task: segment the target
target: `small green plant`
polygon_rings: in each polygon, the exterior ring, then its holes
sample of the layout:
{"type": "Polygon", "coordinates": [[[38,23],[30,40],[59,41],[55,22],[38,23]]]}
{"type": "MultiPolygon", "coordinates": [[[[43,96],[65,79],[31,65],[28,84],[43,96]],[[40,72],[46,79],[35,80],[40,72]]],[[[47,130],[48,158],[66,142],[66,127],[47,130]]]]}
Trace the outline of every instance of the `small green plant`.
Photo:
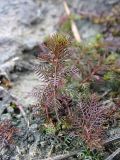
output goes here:
{"type": "Polygon", "coordinates": [[[103,160],[103,157],[101,153],[97,152],[97,150],[95,150],[91,151],[90,149],[85,146],[82,150],[83,151],[79,154],[78,158],[79,157],[84,160],[89,160],[87,159],[92,160],[103,160]]]}
{"type": "Polygon", "coordinates": [[[81,100],[73,111],[73,117],[71,122],[73,123],[73,126],[76,126],[81,137],[89,147],[91,149],[97,148],[101,148],[102,144],[104,140],[104,135],[105,131],[103,125],[105,122],[106,118],[108,115],[108,109],[104,107],[97,97],[94,95],[92,95],[89,99],[85,100],[86,99],[81,100]]]}
{"type": "Polygon", "coordinates": [[[65,36],[61,34],[56,34],[46,39],[45,45],[43,47],[43,52],[40,53],[38,57],[39,60],[43,62],[41,63],[40,61],[40,65],[36,66],[35,68],[36,74],[43,80],[44,86],[42,94],[38,88],[38,93],[36,88],[35,90],[35,98],[37,94],[40,101],[40,105],[46,113],[48,119],[52,111],[52,114],[56,113],[55,114],[55,116],[59,122],[59,115],[58,111],[61,107],[61,103],[60,103],[59,99],[61,96],[61,91],[64,86],[66,82],[65,79],[65,75],[67,71],[65,64],[69,56],[69,52],[68,48],[70,44],[69,39],[65,36]],[[44,53],[45,50],[48,53],[44,53]],[[40,99],[41,96],[41,101],[40,99]]]}
{"type": "MultiPolygon", "coordinates": [[[[93,42],[85,44],[79,44],[71,43],[65,35],[61,34],[55,34],[52,36],[47,38],[45,42],[41,46],[41,51],[38,56],[39,64],[35,67],[35,71],[42,81],[42,89],[41,86],[37,86],[32,93],[38,100],[38,108],[42,109],[42,113],[45,113],[45,122],[42,127],[43,132],[49,135],[58,135],[65,131],[66,135],[68,131],[70,133],[74,131],[74,135],[79,136],[82,140],[87,146],[90,150],[97,149],[101,149],[103,145],[105,139],[106,131],[104,127],[106,120],[110,115],[111,111],[107,107],[103,105],[102,100],[100,100],[101,95],[99,96],[95,96],[100,93],[94,94],[94,90],[90,87],[92,83],[102,82],[111,80],[111,72],[109,71],[110,67],[108,61],[114,59],[114,63],[112,66],[115,70],[114,65],[116,61],[113,57],[109,59],[110,55],[106,51],[108,46],[104,43],[101,36],[97,36],[93,42]]],[[[90,154],[87,155],[88,157],[92,155],[91,151],[90,154]]],[[[94,157],[99,157],[99,154],[94,157]]]]}

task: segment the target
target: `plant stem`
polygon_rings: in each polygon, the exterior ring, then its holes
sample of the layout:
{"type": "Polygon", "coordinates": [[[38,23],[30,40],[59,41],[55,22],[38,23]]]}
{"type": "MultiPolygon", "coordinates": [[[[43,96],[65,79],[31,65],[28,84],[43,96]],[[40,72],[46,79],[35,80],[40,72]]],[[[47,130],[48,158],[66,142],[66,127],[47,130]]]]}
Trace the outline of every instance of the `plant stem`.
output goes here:
{"type": "Polygon", "coordinates": [[[55,67],[54,78],[54,108],[58,122],[59,120],[60,122],[57,109],[56,94],[57,90],[56,92],[56,87],[57,73],[57,65],[55,63],[55,67]]]}

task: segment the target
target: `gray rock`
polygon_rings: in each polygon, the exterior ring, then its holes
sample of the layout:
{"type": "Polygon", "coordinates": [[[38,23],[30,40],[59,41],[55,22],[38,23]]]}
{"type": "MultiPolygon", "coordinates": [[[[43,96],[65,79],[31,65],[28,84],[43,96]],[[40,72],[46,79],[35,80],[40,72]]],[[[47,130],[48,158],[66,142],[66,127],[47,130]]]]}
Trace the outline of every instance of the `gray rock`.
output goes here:
{"type": "MultiPolygon", "coordinates": [[[[16,55],[17,54],[21,53],[20,48],[20,44],[17,42],[16,42],[10,38],[6,37],[4,37],[5,35],[4,36],[5,32],[4,34],[2,27],[0,27],[0,64],[4,63],[5,62],[16,55]]],[[[1,17],[0,17],[0,25],[2,25],[1,22],[2,24],[1,20],[1,17]]],[[[9,26],[6,26],[6,30],[8,27],[9,26]]],[[[0,14],[0,16],[1,16],[3,15],[0,14]]],[[[12,37],[12,32],[11,35],[12,37]]]]}
{"type": "Polygon", "coordinates": [[[17,62],[14,68],[16,72],[17,71],[22,72],[30,71],[34,68],[31,67],[33,67],[31,63],[30,65],[30,62],[27,62],[30,60],[26,61],[25,61],[21,59],[22,60],[17,61],[17,62]]]}
{"type": "Polygon", "coordinates": [[[8,113],[14,113],[14,109],[12,107],[8,106],[7,109],[8,113]]]}
{"type": "MultiPolygon", "coordinates": [[[[72,0],[71,0],[69,1],[68,1],[71,6],[72,10],[78,13],[79,14],[81,12],[87,13],[88,15],[91,14],[91,15],[100,14],[104,12],[109,12],[111,9],[113,5],[113,4],[118,3],[120,2],[119,0],[76,0],[73,4],[72,0]]],[[[97,34],[101,32],[104,28],[105,27],[101,25],[94,24],[87,20],[81,20],[83,19],[79,20],[78,19],[77,25],[80,32],[80,34],[82,39],[87,39],[87,40],[93,37],[97,34]]]]}
{"type": "Polygon", "coordinates": [[[9,106],[10,102],[14,99],[10,94],[9,92],[4,89],[4,88],[0,86],[0,117],[1,115],[5,109],[9,106]]]}
{"type": "Polygon", "coordinates": [[[83,21],[79,21],[78,24],[78,25],[80,29],[80,34],[82,38],[83,39],[87,40],[91,38],[100,33],[100,32],[102,28],[101,29],[100,25],[95,24],[93,25],[92,23],[85,20],[81,20],[83,21]]]}
{"type": "Polygon", "coordinates": [[[2,68],[1,66],[0,71],[0,85],[1,83],[3,78],[9,80],[9,76],[8,75],[2,68]]]}
{"type": "Polygon", "coordinates": [[[79,11],[83,11],[91,13],[95,12],[93,13],[97,12],[95,13],[101,13],[105,11],[109,11],[107,10],[111,9],[112,5],[113,4],[111,3],[111,5],[107,5],[110,4],[110,1],[111,2],[116,2],[115,3],[120,1],[118,0],[90,0],[92,1],[86,0],[76,0],[76,2],[74,3],[72,3],[73,9],[77,9],[79,11]]]}
{"type": "Polygon", "coordinates": [[[4,88],[0,86],[0,96],[1,102],[4,96],[7,92],[4,88]]]}
{"type": "MultiPolygon", "coordinates": [[[[12,71],[14,70],[14,68],[16,65],[19,59],[19,57],[16,57],[8,61],[1,65],[0,70],[0,75],[2,75],[2,74],[7,78],[8,78],[8,74],[12,71]]],[[[2,57],[2,56],[1,55],[1,57],[2,57]]],[[[4,56],[3,55],[3,57],[4,57],[4,56]]]]}
{"type": "Polygon", "coordinates": [[[106,3],[107,4],[113,5],[119,2],[120,2],[119,0],[107,0],[106,3]]]}
{"type": "Polygon", "coordinates": [[[20,78],[19,76],[19,80],[15,83],[14,88],[11,88],[11,94],[15,96],[13,97],[17,97],[21,105],[22,104],[24,106],[30,106],[28,105],[33,104],[37,103],[35,98],[29,95],[32,91],[35,86],[39,84],[39,85],[42,84],[40,85],[44,84],[37,78],[39,77],[36,77],[34,73],[29,73],[31,74],[26,74],[21,76],[20,78]]]}
{"type": "Polygon", "coordinates": [[[54,32],[54,27],[57,23],[58,17],[61,13],[60,8],[58,13],[58,9],[61,6],[58,6],[50,1],[43,1],[35,0],[37,1],[31,0],[13,0],[15,1],[7,0],[1,0],[0,3],[0,58],[0,64],[1,64],[17,55],[20,55],[24,49],[28,48],[32,48],[37,45],[43,40],[44,36],[54,32]]]}

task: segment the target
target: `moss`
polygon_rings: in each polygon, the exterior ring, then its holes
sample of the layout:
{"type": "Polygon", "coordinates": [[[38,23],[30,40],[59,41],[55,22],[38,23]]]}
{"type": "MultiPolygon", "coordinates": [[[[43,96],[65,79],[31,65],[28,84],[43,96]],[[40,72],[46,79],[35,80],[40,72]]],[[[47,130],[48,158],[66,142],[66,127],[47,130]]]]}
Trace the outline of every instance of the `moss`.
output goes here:
{"type": "Polygon", "coordinates": [[[70,19],[67,19],[60,27],[60,31],[62,32],[69,33],[71,32],[71,24],[70,19]]]}
{"type": "Polygon", "coordinates": [[[106,58],[105,63],[106,64],[114,64],[114,63],[119,57],[119,55],[118,54],[113,52],[114,53],[112,53],[106,58]]]}

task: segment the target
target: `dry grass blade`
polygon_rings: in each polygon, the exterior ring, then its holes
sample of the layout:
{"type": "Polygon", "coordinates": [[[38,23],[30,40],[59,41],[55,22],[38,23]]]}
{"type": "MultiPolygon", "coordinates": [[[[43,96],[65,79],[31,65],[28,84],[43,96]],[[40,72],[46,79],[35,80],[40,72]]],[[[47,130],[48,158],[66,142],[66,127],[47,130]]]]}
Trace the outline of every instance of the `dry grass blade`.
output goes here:
{"type": "MultiPolygon", "coordinates": [[[[72,19],[71,21],[71,27],[74,37],[75,38],[77,42],[81,42],[81,40],[78,29],[76,24],[72,19]]],[[[63,1],[63,3],[67,16],[70,16],[71,13],[67,3],[66,1],[63,1]]]]}
{"type": "Polygon", "coordinates": [[[59,160],[68,159],[68,158],[73,156],[79,154],[80,151],[76,151],[74,152],[70,152],[72,153],[58,155],[50,158],[42,159],[45,160],[59,160]]]}
{"type": "Polygon", "coordinates": [[[114,152],[107,158],[105,160],[113,160],[114,159],[114,160],[116,159],[117,160],[118,158],[120,158],[120,148],[119,148],[114,152]],[[119,156],[119,157],[118,156],[119,156]],[[117,158],[117,159],[116,158],[117,158]]]}

